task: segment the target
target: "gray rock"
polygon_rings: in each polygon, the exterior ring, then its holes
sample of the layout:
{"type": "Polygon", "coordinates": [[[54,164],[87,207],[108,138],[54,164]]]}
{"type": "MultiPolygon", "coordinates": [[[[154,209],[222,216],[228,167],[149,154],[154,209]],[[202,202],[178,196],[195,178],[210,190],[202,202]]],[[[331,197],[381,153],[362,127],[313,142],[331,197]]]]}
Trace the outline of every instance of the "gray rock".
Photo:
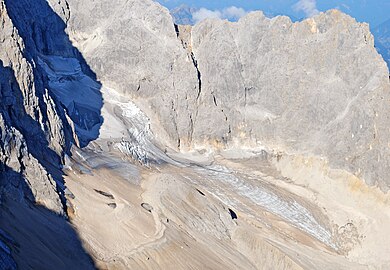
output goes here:
{"type": "MultiPolygon", "coordinates": [[[[198,74],[188,54],[183,48],[181,43],[177,38],[177,34],[169,11],[153,1],[120,0],[114,5],[107,1],[85,1],[71,0],[68,1],[72,15],[69,21],[67,31],[74,44],[82,53],[88,63],[96,73],[99,79],[108,87],[114,89],[134,99],[139,98],[147,100],[150,107],[142,108],[148,110],[162,122],[175,146],[189,145],[192,140],[192,128],[197,109],[197,98],[199,91],[198,74]],[[115,14],[112,18],[106,14],[115,14]]],[[[55,8],[57,1],[50,1],[55,8]]]]}
{"type": "Polygon", "coordinates": [[[135,99],[141,99],[148,102],[149,107],[143,108],[154,121],[162,125],[169,135],[169,141],[181,149],[210,145],[219,148],[229,147],[236,142],[246,146],[264,145],[271,149],[294,153],[321,156],[329,160],[332,167],[344,169],[361,177],[371,185],[378,185],[386,191],[390,183],[386,171],[390,161],[388,119],[389,82],[386,64],[374,48],[374,41],[367,24],[357,22],[352,18],[335,9],[295,24],[287,17],[266,18],[261,12],[252,12],[236,23],[218,20],[206,20],[191,28],[175,27],[168,11],[152,1],[119,1],[116,6],[104,1],[100,2],[69,0],[69,4],[74,16],[69,21],[68,33],[103,83],[135,99]],[[102,14],[116,14],[108,17],[102,14]]]}
{"type": "Polygon", "coordinates": [[[13,189],[23,190],[21,196],[44,205],[58,214],[63,214],[63,209],[57,189],[57,184],[42,164],[50,162],[59,167],[62,154],[65,150],[68,142],[65,138],[66,130],[62,122],[55,103],[49,95],[44,92],[44,84],[33,60],[28,58],[32,56],[27,51],[25,43],[14,23],[16,21],[9,14],[8,6],[2,1],[0,7],[3,22],[0,27],[0,38],[3,42],[0,52],[0,98],[5,101],[0,103],[0,161],[2,168],[1,184],[6,190],[13,189]]]}
{"type": "Polygon", "coordinates": [[[0,67],[1,71],[0,80],[0,118],[1,134],[0,149],[0,162],[3,166],[4,177],[1,184],[10,193],[9,189],[14,189],[14,193],[45,206],[58,214],[64,214],[65,199],[63,195],[62,163],[72,144],[84,146],[90,141],[97,138],[101,122],[100,111],[102,104],[101,93],[96,90],[100,85],[80,54],[72,45],[64,30],[70,14],[66,1],[58,1],[55,5],[61,9],[58,16],[53,10],[49,3],[45,0],[33,2],[27,1],[15,1],[1,0],[0,7],[2,22],[0,29],[0,40],[2,44],[0,52],[0,67]],[[89,87],[80,88],[71,82],[76,77],[81,77],[89,87]],[[74,97],[87,96],[91,102],[93,98],[94,103],[87,106],[74,97]],[[70,59],[71,67],[76,70],[70,72],[60,59],[70,59]],[[79,88],[77,93],[69,93],[64,90],[71,87],[73,91],[75,86],[79,88]],[[57,75],[49,74],[44,64],[49,65],[57,75]],[[70,97],[66,101],[59,93],[59,88],[70,97]]]}
{"type": "Polygon", "coordinates": [[[332,10],[301,22],[293,24],[288,17],[265,18],[260,12],[251,13],[237,23],[207,20],[194,27],[192,35],[193,49],[202,77],[202,92],[199,112],[194,130],[194,138],[201,141],[214,140],[227,146],[231,140],[237,139],[241,142],[258,142],[271,148],[292,152],[323,156],[328,159],[333,167],[345,169],[363,178],[371,185],[378,184],[385,190],[390,183],[386,170],[390,161],[388,119],[389,82],[386,65],[374,48],[374,41],[367,24],[359,24],[352,18],[336,10],[332,10]],[[221,60],[224,64],[217,67],[221,60]]]}
{"type": "Polygon", "coordinates": [[[116,209],[117,205],[116,203],[110,203],[108,204],[107,204],[110,208],[115,209],[116,209]]]}

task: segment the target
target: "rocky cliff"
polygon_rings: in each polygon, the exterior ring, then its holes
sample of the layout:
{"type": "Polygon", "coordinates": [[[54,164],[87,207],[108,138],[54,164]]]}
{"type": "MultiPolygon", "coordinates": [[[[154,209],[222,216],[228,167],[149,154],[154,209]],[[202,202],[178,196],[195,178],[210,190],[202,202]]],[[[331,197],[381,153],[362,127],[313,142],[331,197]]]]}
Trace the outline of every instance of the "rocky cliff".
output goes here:
{"type": "MultiPolygon", "coordinates": [[[[9,259],[10,251],[7,245],[24,249],[17,240],[23,239],[29,245],[31,250],[40,248],[29,239],[35,235],[34,218],[28,210],[33,205],[40,206],[48,210],[46,216],[40,218],[40,226],[49,223],[61,216],[60,220],[64,223],[67,210],[62,168],[64,158],[69,151],[72,144],[76,143],[76,132],[73,128],[74,124],[71,113],[49,88],[48,76],[39,64],[41,58],[46,55],[55,54],[65,57],[81,57],[71,45],[64,32],[65,23],[51,9],[47,2],[11,1],[4,0],[0,2],[0,100],[0,186],[1,228],[17,228],[18,233],[10,236],[0,233],[0,253],[2,269],[14,269],[17,265],[9,259]],[[9,206],[14,202],[18,202],[20,209],[9,206]],[[12,219],[7,215],[12,212],[12,219]]],[[[41,242],[55,241],[42,228],[41,242]]],[[[61,239],[61,228],[56,236],[61,239]]],[[[51,258],[44,262],[50,264],[51,258]]],[[[19,260],[18,265],[23,268],[19,260]]],[[[77,246],[71,243],[72,248],[77,246]]],[[[70,233],[67,238],[72,238],[70,233]]],[[[22,257],[27,255],[22,252],[22,257]]]]}
{"type": "MultiPolygon", "coordinates": [[[[61,65],[61,58],[74,59],[75,63],[79,68],[81,73],[86,73],[93,78],[94,74],[88,68],[79,52],[72,45],[65,31],[65,22],[54,12],[46,1],[39,1],[35,3],[19,1],[2,1],[1,6],[2,22],[0,36],[2,47],[0,54],[1,68],[1,102],[2,148],[3,152],[1,161],[3,165],[27,178],[29,186],[36,200],[46,206],[54,201],[54,197],[58,197],[58,193],[62,194],[64,189],[61,177],[61,170],[64,158],[72,144],[83,144],[92,139],[96,132],[86,133],[100,123],[99,112],[95,117],[92,112],[94,107],[85,108],[80,104],[69,102],[54,89],[52,75],[45,69],[48,56],[60,58],[49,63],[52,70],[61,65]],[[49,192],[51,187],[54,193],[50,196],[44,192],[49,192]],[[79,117],[79,112],[83,114],[83,118],[79,117]],[[47,180],[43,181],[46,176],[47,180]]],[[[55,79],[72,81],[72,76],[61,75],[60,71],[55,79]]],[[[57,201],[57,205],[48,207],[58,213],[63,213],[62,207],[57,201]]],[[[99,100],[95,102],[95,106],[99,106],[99,100]]],[[[62,3],[62,7],[67,10],[66,5],[62,3]]],[[[97,89],[100,83],[95,82],[97,89]]],[[[72,97],[72,92],[67,94],[72,97]]]]}
{"type": "Polygon", "coordinates": [[[334,10],[294,24],[287,17],[266,18],[260,13],[251,13],[234,25],[228,22],[208,21],[195,26],[192,33],[193,49],[202,78],[202,91],[197,124],[194,129],[195,140],[210,139],[228,142],[232,140],[260,143],[271,148],[287,152],[295,152],[325,157],[336,168],[345,169],[363,178],[371,185],[379,184],[384,190],[388,189],[389,180],[385,168],[378,164],[389,164],[388,132],[387,125],[388,119],[389,83],[385,64],[374,48],[374,41],[367,25],[358,23],[350,17],[334,10]],[[210,126],[215,127],[217,123],[226,123],[212,133],[206,129],[212,118],[214,122],[210,126]],[[214,64],[222,60],[225,64],[222,68],[214,64]],[[204,134],[213,134],[205,138],[204,134]]]}
{"type": "MultiPolygon", "coordinates": [[[[63,209],[58,192],[60,192],[60,179],[53,179],[52,170],[59,172],[62,158],[70,145],[68,125],[64,120],[64,112],[45,87],[45,79],[37,64],[38,49],[31,44],[44,44],[32,41],[43,32],[35,33],[26,27],[27,23],[23,24],[12,17],[16,15],[13,10],[15,2],[1,1],[1,26],[0,37],[2,44],[0,53],[1,71],[1,97],[2,101],[0,107],[1,156],[0,160],[2,167],[2,188],[8,193],[15,190],[19,197],[27,196],[31,200],[38,202],[59,214],[63,214],[63,209]],[[26,182],[23,182],[22,177],[26,177],[26,182]]],[[[29,18],[25,16],[17,19],[29,18]]]]}
{"type": "Polygon", "coordinates": [[[334,168],[344,169],[362,178],[370,185],[378,185],[384,190],[388,190],[389,180],[385,169],[390,161],[388,145],[389,131],[386,127],[388,121],[389,83],[386,65],[374,48],[374,41],[367,24],[358,23],[352,18],[336,10],[327,12],[301,22],[293,23],[286,17],[267,18],[260,12],[251,13],[236,23],[218,20],[207,20],[193,27],[174,26],[167,11],[151,1],[123,1],[118,4],[122,9],[86,1],[68,1],[74,8],[74,16],[69,21],[69,35],[104,83],[133,98],[147,100],[149,105],[144,110],[156,115],[173,142],[179,149],[191,149],[211,145],[218,148],[229,148],[235,144],[251,146],[262,145],[276,151],[320,156],[326,158],[334,168]],[[115,15],[107,17],[104,12],[115,15]]]}

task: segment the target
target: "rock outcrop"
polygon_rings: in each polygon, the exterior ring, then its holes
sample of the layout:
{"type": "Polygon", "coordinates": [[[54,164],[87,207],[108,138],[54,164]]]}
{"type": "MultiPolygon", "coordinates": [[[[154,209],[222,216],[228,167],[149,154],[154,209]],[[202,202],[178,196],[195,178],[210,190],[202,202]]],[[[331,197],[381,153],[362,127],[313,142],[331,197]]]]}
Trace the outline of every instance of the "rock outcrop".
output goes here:
{"type": "Polygon", "coordinates": [[[59,194],[61,187],[61,179],[53,179],[51,172],[60,172],[61,160],[70,145],[67,134],[67,123],[63,121],[64,113],[62,109],[45,88],[45,80],[37,65],[36,51],[27,44],[40,44],[26,41],[22,36],[26,34],[26,27],[20,31],[10,13],[13,9],[12,5],[8,5],[8,1],[2,1],[0,6],[2,19],[0,37],[2,44],[2,50],[0,50],[1,92],[0,117],[1,150],[0,155],[2,188],[5,193],[19,193],[20,198],[27,197],[31,200],[42,204],[59,214],[64,213],[59,194]]]}
{"type": "MultiPolygon", "coordinates": [[[[53,267],[66,267],[72,259],[84,259],[85,254],[77,258],[77,252],[83,252],[81,246],[77,247],[77,237],[71,234],[72,230],[66,222],[65,217],[67,208],[65,199],[62,167],[63,161],[71,146],[80,134],[75,134],[72,111],[68,110],[50,88],[48,75],[40,65],[40,57],[55,54],[65,57],[73,57],[82,60],[81,56],[72,46],[64,31],[65,23],[51,8],[46,1],[15,1],[1,0],[0,5],[0,165],[0,226],[8,231],[17,230],[12,232],[11,236],[16,239],[13,243],[0,235],[0,245],[1,269],[17,269],[13,258],[16,252],[18,268],[26,264],[42,269],[38,258],[34,263],[26,261],[32,259],[33,250],[40,250],[38,242],[54,241],[55,237],[43,229],[48,224],[57,224],[57,238],[62,244],[61,248],[67,246],[75,251],[69,253],[69,259],[59,260],[48,254],[42,256],[49,255],[48,264],[53,263],[53,267]],[[26,257],[21,265],[20,257],[26,257]],[[35,236],[42,239],[32,241],[35,236]],[[13,207],[16,202],[19,208],[13,207]],[[40,208],[46,209],[45,214],[40,208]],[[12,218],[7,214],[12,212],[12,218]],[[59,229],[62,225],[65,229],[59,229]]],[[[87,260],[82,269],[92,264],[87,260]]],[[[53,252],[59,249],[55,247],[53,252]]]]}
{"type": "Polygon", "coordinates": [[[301,22],[292,24],[288,17],[265,18],[261,13],[252,13],[235,23],[216,21],[206,21],[194,27],[192,35],[193,49],[202,78],[202,91],[198,117],[194,129],[194,138],[199,141],[210,140],[225,141],[228,146],[231,141],[257,142],[273,149],[277,149],[283,152],[302,153],[324,157],[336,168],[344,169],[364,179],[369,185],[380,185],[384,190],[388,190],[390,182],[386,171],[390,161],[388,119],[388,112],[390,97],[390,87],[386,65],[374,48],[374,41],[367,24],[359,24],[352,18],[336,10],[332,10],[301,22]],[[214,65],[222,61],[224,66],[214,65]]]}
{"type": "Polygon", "coordinates": [[[100,85],[78,51],[72,45],[67,35],[64,31],[66,26],[66,17],[69,13],[69,6],[60,1],[57,5],[61,7],[63,19],[53,11],[49,3],[43,0],[32,3],[28,1],[13,1],[3,0],[1,4],[2,21],[0,35],[3,47],[0,51],[1,87],[1,94],[2,102],[0,106],[1,112],[2,153],[0,161],[3,165],[26,178],[35,201],[41,203],[57,213],[63,214],[63,207],[60,202],[60,198],[64,201],[63,192],[64,188],[61,177],[61,170],[64,158],[72,144],[85,145],[98,136],[98,129],[102,121],[100,117],[101,97],[96,90],[88,90],[88,101],[93,103],[86,106],[81,102],[77,103],[74,97],[81,96],[79,86],[72,82],[83,75],[83,80],[88,80],[90,86],[99,89],[100,85]],[[62,59],[71,59],[73,73],[69,72],[62,59]],[[50,71],[57,72],[54,76],[50,71]],[[93,100],[92,94],[96,96],[93,100]]]}

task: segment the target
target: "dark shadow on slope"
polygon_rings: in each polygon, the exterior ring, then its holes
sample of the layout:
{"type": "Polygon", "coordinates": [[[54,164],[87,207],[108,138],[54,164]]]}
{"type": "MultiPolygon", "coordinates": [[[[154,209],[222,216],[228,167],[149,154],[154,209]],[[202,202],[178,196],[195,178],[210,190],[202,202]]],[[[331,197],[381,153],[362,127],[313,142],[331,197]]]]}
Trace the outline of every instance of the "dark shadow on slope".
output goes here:
{"type": "MultiPolygon", "coordinates": [[[[65,110],[76,126],[76,134],[78,135],[80,147],[85,147],[90,142],[98,138],[100,128],[103,122],[101,114],[101,109],[103,105],[103,100],[101,92],[101,83],[96,79],[96,75],[88,65],[81,53],[73,46],[65,30],[67,25],[60,16],[51,8],[46,0],[23,1],[5,0],[6,5],[10,18],[17,29],[25,44],[26,48],[24,56],[30,63],[34,63],[34,81],[41,108],[45,113],[46,109],[44,99],[44,88],[49,89],[49,94],[57,103],[57,113],[63,117],[64,115],[63,110],[65,110]],[[68,69],[72,67],[72,62],[76,59],[80,63],[81,71],[75,70],[73,74],[69,74],[61,72],[64,68],[68,69]],[[54,77],[50,76],[44,66],[49,68],[52,71],[59,71],[58,77],[54,77]],[[86,76],[81,78],[82,74],[86,76]],[[80,78],[83,81],[79,83],[80,78]]],[[[66,123],[66,118],[61,119],[66,123]]],[[[76,69],[79,67],[73,65],[76,69]]]]}
{"type": "MultiPolygon", "coordinates": [[[[19,72],[16,65],[12,68],[6,66],[0,60],[0,111],[8,127],[13,127],[21,133],[26,141],[28,151],[45,169],[54,179],[57,184],[57,191],[61,196],[65,210],[66,201],[64,197],[63,174],[61,167],[65,152],[69,154],[70,146],[76,143],[83,147],[99,137],[99,131],[103,121],[101,110],[103,103],[100,84],[96,79],[95,73],[90,69],[82,55],[72,44],[65,31],[66,24],[52,9],[45,0],[4,0],[6,9],[18,33],[22,37],[25,47],[22,51],[24,57],[32,67],[33,76],[29,77],[25,71],[19,72]],[[59,74],[59,77],[50,77],[46,69],[40,64],[42,59],[49,66],[58,64],[50,60],[59,56],[61,60],[76,59],[82,69],[70,74],[59,74]],[[75,92],[66,92],[65,96],[58,95],[62,90],[62,82],[77,81],[81,75],[88,77],[88,82],[83,89],[85,97],[92,93],[97,97],[94,104],[85,104],[84,100],[78,101],[79,96],[78,87],[64,87],[75,92]],[[39,111],[27,112],[24,104],[30,104],[35,95],[38,100],[39,111]],[[54,136],[49,132],[64,133],[63,142],[53,140],[55,147],[49,138],[54,136]],[[80,141],[74,139],[71,126],[66,119],[68,115],[76,125],[75,131],[80,141]],[[54,116],[60,117],[61,126],[51,126],[54,116]],[[53,78],[58,87],[53,90],[53,78]],[[63,100],[67,96],[71,96],[72,100],[63,100]],[[30,90],[34,95],[27,97],[30,90]]],[[[27,185],[22,185],[23,189],[13,188],[13,192],[19,191],[27,198],[26,202],[17,201],[7,191],[1,199],[5,201],[0,207],[0,227],[6,231],[19,243],[20,247],[12,247],[16,257],[24,265],[19,265],[19,269],[88,269],[93,268],[90,257],[86,254],[76,233],[65,219],[56,215],[44,207],[34,205],[34,197],[27,185]]],[[[9,179],[15,183],[27,181],[20,174],[0,164],[0,193],[5,183],[9,184],[9,179]]],[[[22,172],[25,165],[20,159],[22,172]]],[[[78,84],[70,86],[81,86],[78,84]]]]}
{"type": "Polygon", "coordinates": [[[79,270],[96,269],[92,259],[85,251],[78,235],[69,223],[63,218],[44,207],[35,204],[29,200],[33,196],[26,183],[24,178],[20,174],[5,166],[0,163],[0,227],[3,232],[0,235],[0,240],[7,245],[11,251],[11,255],[17,264],[19,269],[41,269],[39,270],[61,269],[65,270],[72,269],[79,270]],[[23,190],[25,197],[20,197],[16,194],[23,190]]]}
{"type": "Polygon", "coordinates": [[[96,74],[92,71],[79,51],[74,47],[65,31],[66,23],[56,14],[45,0],[36,0],[32,1],[22,0],[5,0],[6,7],[9,15],[20,36],[22,37],[25,47],[23,55],[33,68],[33,79],[24,74],[18,74],[25,85],[21,87],[15,77],[12,70],[6,67],[1,63],[1,72],[12,73],[10,82],[14,101],[8,108],[10,121],[23,135],[27,143],[29,152],[41,163],[49,174],[53,176],[58,185],[58,192],[63,194],[63,180],[61,166],[65,153],[69,154],[72,143],[84,148],[90,142],[98,138],[103,119],[101,115],[101,109],[103,105],[101,90],[101,83],[96,80],[96,74]],[[23,105],[27,98],[23,96],[26,87],[34,89],[42,115],[37,112],[33,115],[26,112],[23,105]],[[48,134],[57,128],[57,133],[64,132],[62,145],[54,150],[48,138],[48,134]],[[54,110],[54,114],[60,117],[63,127],[51,127],[48,110],[54,110]],[[46,66],[52,72],[73,67],[81,69],[71,74],[58,74],[58,77],[49,75],[46,66]],[[67,115],[75,125],[75,131],[78,138],[75,142],[72,129],[67,120],[67,115]],[[54,101],[54,106],[50,104],[50,99],[54,101]],[[94,104],[90,104],[93,96],[94,104]],[[45,123],[43,128],[39,122],[45,123]],[[77,82],[82,77],[82,83],[77,82]],[[52,88],[54,83],[56,89],[52,88]],[[29,78],[34,82],[29,82],[29,78]]]}
{"type": "Polygon", "coordinates": [[[229,212],[230,215],[233,220],[237,219],[237,215],[232,209],[228,208],[229,212]]]}
{"type": "MultiPolygon", "coordinates": [[[[66,205],[64,191],[63,173],[61,170],[61,163],[62,158],[53,150],[49,147],[49,143],[44,132],[41,128],[40,124],[29,115],[25,110],[23,104],[23,96],[15,77],[12,69],[8,67],[4,67],[3,63],[0,59],[0,97],[2,101],[0,105],[0,112],[4,119],[6,126],[15,128],[22,134],[26,142],[29,153],[36,158],[39,162],[57,183],[57,191],[62,201],[64,210],[66,211],[66,205]]],[[[23,170],[26,164],[20,164],[23,170]]],[[[71,136],[69,132],[65,136],[71,136]]],[[[65,117],[63,113],[59,115],[65,117]]]]}

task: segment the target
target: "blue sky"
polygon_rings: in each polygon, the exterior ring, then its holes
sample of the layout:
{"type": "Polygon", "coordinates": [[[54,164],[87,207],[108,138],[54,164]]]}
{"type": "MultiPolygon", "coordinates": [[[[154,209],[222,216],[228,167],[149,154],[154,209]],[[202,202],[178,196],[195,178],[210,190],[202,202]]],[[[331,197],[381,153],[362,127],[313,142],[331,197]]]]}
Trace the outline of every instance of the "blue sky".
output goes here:
{"type": "Polygon", "coordinates": [[[277,14],[291,15],[299,19],[306,17],[314,10],[323,11],[334,8],[337,8],[351,15],[361,22],[369,22],[371,27],[375,27],[387,20],[390,19],[390,0],[346,0],[342,1],[330,0],[157,0],[161,3],[171,9],[182,4],[186,4],[193,7],[200,8],[205,8],[211,10],[222,10],[228,7],[233,6],[245,9],[246,11],[257,10],[262,10],[267,14],[277,14]],[[301,6],[297,6],[297,2],[301,2],[301,6]]]}

